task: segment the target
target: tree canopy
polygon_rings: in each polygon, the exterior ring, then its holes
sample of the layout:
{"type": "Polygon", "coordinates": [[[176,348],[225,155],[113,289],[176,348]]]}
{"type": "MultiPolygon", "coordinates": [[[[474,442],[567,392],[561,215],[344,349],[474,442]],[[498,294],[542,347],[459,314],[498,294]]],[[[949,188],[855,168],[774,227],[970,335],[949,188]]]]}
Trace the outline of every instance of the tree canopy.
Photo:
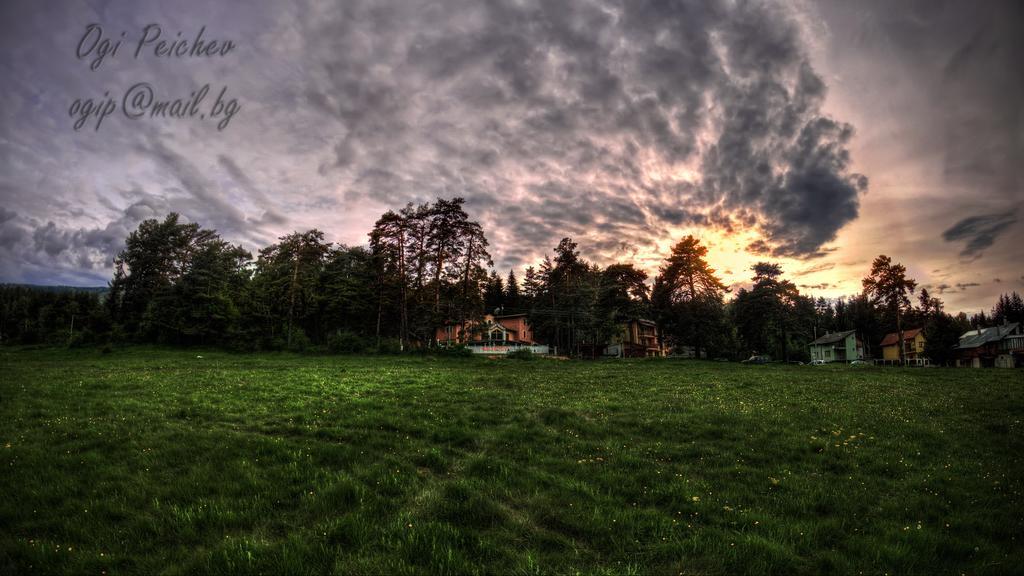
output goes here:
{"type": "Polygon", "coordinates": [[[903,265],[882,254],[875,259],[858,295],[814,301],[801,293],[776,261],[753,264],[751,282],[726,301],[729,291],[707,259],[708,250],[694,235],[685,236],[674,244],[653,278],[632,263],[615,262],[602,266],[585,259],[576,240],[563,237],[548,255],[523,270],[522,280],[511,268],[505,276],[494,270],[483,227],[466,213],[464,199],[452,198],[385,211],[375,223],[364,246],[332,245],[322,230],[293,231],[253,254],[196,223],[184,222],[178,214],[143,221],[128,237],[114,261],[115,273],[105,293],[82,291],[43,291],[17,286],[0,286],[0,343],[65,343],[120,340],[186,345],[217,345],[249,349],[400,350],[433,346],[438,327],[473,324],[488,314],[527,314],[536,340],[554,346],[559,354],[596,358],[633,320],[655,320],[667,349],[710,357],[740,358],[756,352],[780,359],[807,359],[808,342],[829,331],[855,330],[873,356],[881,352],[873,349],[889,331],[902,334],[905,326],[925,329],[927,355],[938,363],[950,363],[959,335],[970,328],[1024,320],[1024,302],[1016,292],[1001,295],[990,312],[953,316],[945,312],[942,301],[923,287],[912,303],[917,284],[903,265]]]}

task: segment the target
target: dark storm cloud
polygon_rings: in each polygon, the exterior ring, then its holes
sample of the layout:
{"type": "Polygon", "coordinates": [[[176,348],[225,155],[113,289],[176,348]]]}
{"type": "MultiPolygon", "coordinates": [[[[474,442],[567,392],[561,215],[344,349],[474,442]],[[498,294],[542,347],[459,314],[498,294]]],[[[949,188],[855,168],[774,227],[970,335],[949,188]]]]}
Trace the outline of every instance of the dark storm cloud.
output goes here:
{"type": "MultiPolygon", "coordinates": [[[[776,255],[812,256],[858,213],[858,196],[866,187],[866,178],[848,172],[851,127],[820,112],[827,87],[811,66],[800,27],[791,10],[773,3],[543,2],[445,3],[443,8],[404,2],[354,2],[305,22],[310,53],[323,55],[323,63],[304,92],[312,106],[335,117],[346,130],[334,143],[333,160],[321,166],[325,174],[351,174],[355,197],[382,198],[394,202],[469,188],[499,200],[483,219],[506,220],[510,203],[535,203],[537,211],[522,214],[550,223],[516,222],[521,231],[566,227],[584,232],[593,221],[618,221],[636,226],[622,232],[642,243],[646,225],[756,226],[766,234],[765,249],[776,255]],[[651,170],[669,174],[686,165],[692,168],[690,181],[652,180],[651,170]]],[[[548,248],[557,238],[534,235],[518,239],[535,250],[548,248]]]]}
{"type": "MultiPolygon", "coordinates": [[[[798,70],[798,77],[791,92],[772,75],[772,67],[762,65],[747,72],[754,80],[732,87],[725,92],[727,115],[720,135],[703,160],[705,200],[721,202],[729,208],[751,210],[767,238],[756,241],[750,248],[753,253],[802,257],[820,255],[822,245],[834,239],[839,229],[858,215],[858,195],[868,187],[866,177],[848,172],[850,157],[846,147],[853,133],[851,126],[820,115],[819,108],[824,95],[824,84],[805,61],[791,62],[798,70]]],[[[791,56],[790,50],[781,47],[768,51],[791,56]]]]}
{"type": "Polygon", "coordinates": [[[17,216],[16,212],[0,207],[0,249],[11,249],[25,238],[26,234],[25,230],[14,221],[17,216]]]}
{"type": "MultiPolygon", "coordinates": [[[[920,266],[919,280],[951,283],[948,277],[929,276],[924,269],[962,270],[967,261],[978,278],[988,278],[1018,267],[1024,228],[1019,223],[1003,230],[988,248],[986,234],[968,236],[954,244],[938,240],[944,231],[969,216],[993,214],[1020,207],[1024,177],[1024,65],[1024,4],[1018,0],[988,0],[980,3],[963,0],[859,0],[855,2],[830,1],[814,3],[821,18],[822,43],[815,43],[815,60],[830,86],[827,108],[857,125],[857,135],[851,145],[858,169],[871,175],[873,194],[862,197],[862,221],[848,228],[842,249],[867,254],[885,253],[920,266]]],[[[1000,289],[988,282],[981,288],[950,294],[946,301],[949,310],[989,307],[1000,289]]]]}
{"type": "Polygon", "coordinates": [[[160,219],[170,211],[166,201],[158,197],[145,195],[130,204],[119,217],[101,227],[61,228],[51,221],[35,225],[32,232],[33,247],[35,251],[54,257],[65,255],[63,259],[66,263],[76,263],[88,269],[109,265],[111,258],[123,247],[126,237],[145,219],[160,219]]]}
{"type": "Polygon", "coordinates": [[[1004,213],[995,213],[968,217],[959,221],[943,232],[942,237],[946,242],[966,242],[960,254],[965,257],[980,256],[983,250],[993,245],[1000,235],[1017,222],[1016,211],[1004,213]]]}
{"type": "Polygon", "coordinates": [[[3,40],[13,114],[5,117],[3,173],[19,223],[4,223],[0,240],[16,247],[17,258],[40,265],[48,259],[70,271],[77,260],[107,269],[126,232],[146,213],[170,209],[252,247],[296,226],[313,225],[360,240],[382,208],[460,195],[488,232],[496,262],[502,268],[535,260],[566,235],[576,236],[588,257],[603,261],[654,251],[657,242],[681,228],[712,227],[730,233],[754,228],[764,237],[751,249],[778,256],[820,257],[841,228],[856,217],[868,180],[850,170],[851,126],[822,112],[827,84],[812,65],[800,6],[783,2],[574,0],[570,1],[351,0],[341,3],[312,0],[291,6],[256,1],[243,13],[194,1],[175,7],[116,2],[100,11],[91,5],[21,4],[5,10],[22,25],[3,40]],[[204,82],[225,82],[243,99],[243,111],[227,130],[215,134],[184,122],[137,122],[111,118],[98,135],[71,134],[64,119],[68,97],[98,94],[122,83],[155,76],[165,92],[186,94],[204,82]],[[239,49],[225,61],[165,62],[119,60],[93,74],[68,51],[86,23],[99,20],[113,32],[154,21],[187,35],[205,24],[208,34],[236,39],[239,49]],[[49,196],[45,208],[30,192],[41,189],[49,196]]]}
{"type": "Polygon", "coordinates": [[[71,240],[70,235],[63,231],[58,230],[53,222],[48,222],[47,225],[35,229],[33,233],[33,239],[36,249],[43,251],[52,256],[57,256],[66,250],[70,244],[71,240]]]}
{"type": "Polygon", "coordinates": [[[51,221],[41,222],[33,218],[26,219],[0,207],[0,253],[3,264],[0,269],[8,278],[31,283],[66,282],[102,285],[106,282],[113,257],[122,249],[126,237],[143,220],[150,218],[161,218],[170,210],[166,200],[137,191],[126,194],[136,199],[124,209],[120,216],[100,227],[62,227],[51,221]]]}

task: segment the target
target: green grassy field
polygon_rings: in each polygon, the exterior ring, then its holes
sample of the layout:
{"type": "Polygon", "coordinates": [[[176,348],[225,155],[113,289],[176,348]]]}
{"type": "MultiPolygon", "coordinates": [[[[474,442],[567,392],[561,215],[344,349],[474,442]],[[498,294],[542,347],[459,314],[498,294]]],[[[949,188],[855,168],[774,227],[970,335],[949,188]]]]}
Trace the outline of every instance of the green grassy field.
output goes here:
{"type": "Polygon", "coordinates": [[[131,349],[103,355],[96,351],[0,351],[0,572],[9,573],[540,573],[1019,573],[1023,565],[1024,377],[1020,371],[758,366],[668,360],[581,362],[547,360],[313,357],[131,349]]]}

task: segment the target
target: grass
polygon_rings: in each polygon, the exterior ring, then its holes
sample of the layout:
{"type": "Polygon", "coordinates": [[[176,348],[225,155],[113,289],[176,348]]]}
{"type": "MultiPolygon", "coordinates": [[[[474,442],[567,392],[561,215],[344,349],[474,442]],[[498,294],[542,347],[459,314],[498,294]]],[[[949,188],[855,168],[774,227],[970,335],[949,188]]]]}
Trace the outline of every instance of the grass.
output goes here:
{"type": "Polygon", "coordinates": [[[0,573],[276,574],[533,573],[652,574],[929,573],[1009,574],[1024,566],[1022,517],[1024,380],[1021,371],[758,366],[666,360],[587,362],[409,358],[306,357],[282,354],[248,355],[141,348],[115,351],[0,350],[0,573]]]}

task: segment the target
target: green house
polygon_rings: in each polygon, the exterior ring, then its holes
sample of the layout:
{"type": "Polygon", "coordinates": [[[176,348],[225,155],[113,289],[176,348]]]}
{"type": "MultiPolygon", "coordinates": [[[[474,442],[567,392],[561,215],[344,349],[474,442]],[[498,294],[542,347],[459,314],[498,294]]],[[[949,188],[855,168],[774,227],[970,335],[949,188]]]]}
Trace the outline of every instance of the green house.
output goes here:
{"type": "Polygon", "coordinates": [[[818,360],[826,362],[846,362],[863,358],[863,345],[856,335],[856,331],[852,330],[842,332],[828,333],[811,342],[809,346],[811,361],[818,360]]]}

